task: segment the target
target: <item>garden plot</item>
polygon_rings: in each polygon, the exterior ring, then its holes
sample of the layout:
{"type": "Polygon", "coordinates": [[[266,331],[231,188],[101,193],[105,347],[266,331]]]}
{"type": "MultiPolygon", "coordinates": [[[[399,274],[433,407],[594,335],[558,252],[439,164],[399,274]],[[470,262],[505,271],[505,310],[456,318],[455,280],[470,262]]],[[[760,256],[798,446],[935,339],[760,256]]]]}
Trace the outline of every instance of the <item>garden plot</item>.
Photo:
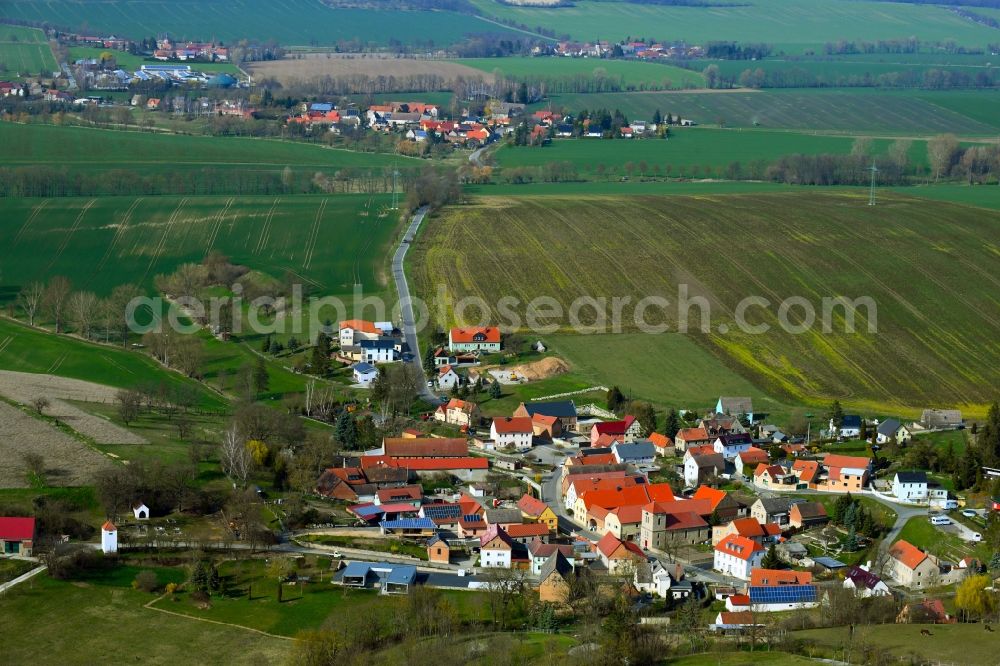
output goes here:
{"type": "Polygon", "coordinates": [[[64,401],[69,400],[85,402],[111,403],[118,389],[91,382],[49,375],[0,370],[0,395],[29,406],[35,398],[45,397],[51,402],[44,412],[58,419],[80,433],[100,443],[113,444],[143,444],[148,442],[144,438],[97,415],[86,412],[64,401]]]}
{"type": "Polygon", "coordinates": [[[0,460],[5,461],[0,467],[0,487],[28,487],[28,470],[23,457],[30,453],[38,453],[44,461],[45,483],[52,486],[79,486],[91,484],[98,471],[112,463],[103,455],[45,422],[37,419],[8,404],[0,402],[0,424],[5,436],[0,439],[0,460]]]}

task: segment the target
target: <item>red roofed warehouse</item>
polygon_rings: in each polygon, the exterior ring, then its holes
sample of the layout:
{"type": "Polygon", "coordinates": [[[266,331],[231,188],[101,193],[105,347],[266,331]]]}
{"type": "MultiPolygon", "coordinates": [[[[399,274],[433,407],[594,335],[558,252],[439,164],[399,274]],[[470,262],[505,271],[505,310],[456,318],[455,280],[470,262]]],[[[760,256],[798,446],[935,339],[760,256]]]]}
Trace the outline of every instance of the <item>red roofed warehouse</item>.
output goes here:
{"type": "Polygon", "coordinates": [[[501,349],[501,337],[499,327],[475,327],[471,328],[452,328],[449,332],[449,352],[469,352],[474,351],[497,352],[501,349]]]}
{"type": "Polygon", "coordinates": [[[29,557],[32,553],[35,530],[35,517],[0,517],[0,555],[8,556],[17,555],[29,557]]]}

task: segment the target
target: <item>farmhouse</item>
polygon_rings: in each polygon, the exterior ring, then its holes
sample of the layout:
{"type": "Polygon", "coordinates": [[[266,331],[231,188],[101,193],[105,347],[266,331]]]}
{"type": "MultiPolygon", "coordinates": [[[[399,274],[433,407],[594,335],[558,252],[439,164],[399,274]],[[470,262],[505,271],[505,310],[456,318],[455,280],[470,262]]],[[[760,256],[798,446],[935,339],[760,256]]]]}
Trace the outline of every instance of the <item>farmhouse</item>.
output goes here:
{"type": "Polygon", "coordinates": [[[737,474],[744,476],[748,475],[760,465],[768,463],[769,459],[767,452],[762,449],[753,446],[739,453],[734,459],[734,464],[737,474]]]}
{"type": "Polygon", "coordinates": [[[823,459],[823,464],[826,469],[826,476],[816,485],[816,489],[834,492],[859,492],[867,485],[871,466],[871,459],[866,457],[829,454],[823,459]]]}
{"type": "Polygon", "coordinates": [[[904,540],[899,540],[889,548],[889,571],[892,578],[902,586],[920,589],[936,585],[939,581],[940,568],[936,558],[904,540]]]}
{"type": "Polygon", "coordinates": [[[963,421],[961,410],[924,409],[922,413],[919,423],[922,427],[930,430],[939,429],[949,429],[956,428],[962,425],[963,421]]]}
{"type": "Polygon", "coordinates": [[[630,443],[642,436],[642,426],[633,416],[627,415],[624,419],[617,421],[602,422],[596,423],[592,426],[590,434],[591,438],[591,446],[596,446],[598,438],[602,435],[610,435],[614,437],[621,437],[621,442],[630,443]]]}
{"type": "Polygon", "coordinates": [[[729,460],[733,460],[741,453],[748,451],[752,446],[752,440],[749,434],[745,433],[722,434],[714,440],[713,447],[716,452],[722,454],[725,459],[729,460]]]}
{"type": "Polygon", "coordinates": [[[877,432],[876,439],[878,443],[883,444],[887,443],[893,440],[900,443],[908,442],[912,437],[910,430],[897,419],[886,419],[876,427],[877,432]]]}
{"type": "Polygon", "coordinates": [[[707,482],[711,479],[720,475],[725,472],[726,466],[725,459],[721,453],[713,453],[693,454],[689,449],[684,456],[684,480],[686,485],[694,487],[707,482]]]}
{"type": "Polygon", "coordinates": [[[553,418],[558,419],[558,428],[553,428],[553,433],[556,437],[564,431],[577,431],[577,411],[575,405],[572,401],[553,401],[549,402],[543,402],[521,403],[514,412],[512,416],[531,416],[534,424],[538,425],[537,416],[553,418]]]}
{"type": "Polygon", "coordinates": [[[704,428],[685,428],[678,431],[674,439],[676,452],[682,454],[688,449],[697,446],[712,444],[712,439],[704,428]]]}
{"type": "Polygon", "coordinates": [[[595,546],[596,550],[601,561],[612,575],[619,573],[624,568],[630,565],[634,566],[647,561],[647,557],[635,542],[624,542],[607,532],[595,546]]]}
{"type": "Polygon", "coordinates": [[[754,420],[754,413],[751,397],[728,397],[722,396],[718,400],[714,411],[719,414],[725,414],[736,417],[744,416],[752,423],[754,420]]]}
{"type": "Polygon", "coordinates": [[[774,497],[770,498],[759,498],[751,507],[750,515],[763,524],[771,522],[778,524],[781,528],[787,526],[789,522],[790,512],[790,508],[794,502],[792,499],[781,497],[774,497]]]}
{"type": "Polygon", "coordinates": [[[763,546],[750,539],[730,533],[715,546],[713,568],[728,575],[745,580],[749,580],[751,576],[751,570],[758,567],[764,554],[763,546]]]}
{"type": "Polygon", "coordinates": [[[928,485],[926,473],[922,471],[899,471],[893,476],[892,492],[895,497],[901,500],[915,502],[923,502],[928,500],[928,485]]]}
{"type": "Polygon", "coordinates": [[[0,555],[7,556],[14,555],[28,557],[32,555],[36,526],[34,517],[0,517],[0,555]]]}
{"type": "Polygon", "coordinates": [[[779,526],[775,523],[761,524],[756,518],[747,517],[733,520],[723,525],[712,527],[712,542],[715,546],[728,535],[733,534],[748,538],[762,545],[766,542],[776,540],[780,535],[781,531],[779,526]]]}
{"type": "Polygon", "coordinates": [[[670,437],[660,433],[654,432],[649,435],[648,439],[653,445],[658,456],[662,456],[664,457],[673,454],[674,444],[670,437]]]}
{"type": "Polygon", "coordinates": [[[829,520],[824,505],[818,502],[801,502],[792,505],[789,514],[789,525],[794,528],[801,529],[824,524],[829,520]]]}
{"type": "Polygon", "coordinates": [[[474,328],[452,328],[449,332],[449,352],[466,352],[479,351],[492,353],[500,351],[501,343],[500,329],[496,327],[476,327],[474,328]]]}
{"type": "Polygon", "coordinates": [[[542,565],[547,561],[550,556],[556,552],[560,552],[571,564],[575,564],[575,558],[574,547],[570,544],[564,544],[546,543],[540,540],[533,540],[528,543],[527,548],[531,559],[530,570],[532,574],[538,576],[540,573],[542,565]]]}
{"type": "Polygon", "coordinates": [[[497,525],[490,525],[480,539],[480,566],[484,568],[499,568],[510,569],[512,565],[512,558],[514,547],[514,542],[503,528],[497,525]]]}
{"type": "Polygon", "coordinates": [[[458,399],[451,399],[449,402],[438,407],[434,416],[435,420],[459,426],[470,427],[478,425],[481,417],[479,408],[475,403],[458,399]]]}
{"type": "Polygon", "coordinates": [[[513,447],[521,452],[532,447],[534,432],[534,427],[530,417],[496,417],[492,420],[490,435],[497,448],[513,447]]]}
{"type": "Polygon", "coordinates": [[[856,596],[864,597],[877,596],[888,596],[890,591],[886,583],[877,576],[862,565],[853,565],[847,568],[843,585],[845,589],[854,589],[856,596]]]}

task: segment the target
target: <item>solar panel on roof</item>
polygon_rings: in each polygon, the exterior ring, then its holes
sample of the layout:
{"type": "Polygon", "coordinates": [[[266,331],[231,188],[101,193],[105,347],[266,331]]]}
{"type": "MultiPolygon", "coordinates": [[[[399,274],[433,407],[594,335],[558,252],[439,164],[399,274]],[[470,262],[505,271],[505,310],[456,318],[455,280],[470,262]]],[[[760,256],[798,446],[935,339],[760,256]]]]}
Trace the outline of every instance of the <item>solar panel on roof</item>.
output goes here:
{"type": "Polygon", "coordinates": [[[424,515],[429,518],[440,518],[457,517],[461,511],[461,507],[454,505],[444,505],[440,506],[427,506],[423,507],[424,515]]]}
{"type": "Polygon", "coordinates": [[[406,518],[402,519],[387,521],[383,521],[379,523],[380,527],[388,529],[431,529],[435,528],[435,524],[428,518],[406,518]]]}
{"type": "Polygon", "coordinates": [[[816,602],[816,587],[812,585],[781,585],[777,586],[751,586],[748,591],[752,604],[806,603],[805,602],[816,602]]]}

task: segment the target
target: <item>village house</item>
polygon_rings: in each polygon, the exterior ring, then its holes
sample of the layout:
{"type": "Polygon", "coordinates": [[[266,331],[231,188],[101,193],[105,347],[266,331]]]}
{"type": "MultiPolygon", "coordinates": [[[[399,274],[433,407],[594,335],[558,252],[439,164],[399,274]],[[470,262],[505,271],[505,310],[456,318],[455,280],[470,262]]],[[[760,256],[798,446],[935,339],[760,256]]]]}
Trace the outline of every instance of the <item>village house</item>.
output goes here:
{"type": "Polygon", "coordinates": [[[452,328],[449,332],[449,342],[448,349],[452,352],[470,352],[477,351],[491,353],[499,352],[501,347],[501,335],[498,327],[475,327],[473,328],[452,328]]]}
{"type": "Polygon", "coordinates": [[[476,426],[480,422],[481,416],[479,408],[475,403],[458,399],[451,399],[449,402],[438,407],[434,416],[435,420],[462,427],[470,428],[476,426]]]}
{"type": "Polygon", "coordinates": [[[565,604],[569,600],[570,588],[569,579],[573,572],[573,566],[560,551],[556,549],[545,561],[539,571],[539,584],[538,589],[539,601],[560,604],[565,604]]]}
{"type": "Polygon", "coordinates": [[[483,515],[473,513],[471,514],[464,514],[460,517],[459,522],[458,536],[462,539],[479,538],[487,531],[488,527],[483,515]]]}
{"type": "Polygon", "coordinates": [[[499,526],[505,528],[512,525],[518,525],[523,524],[524,519],[519,509],[515,508],[500,507],[498,508],[487,508],[484,513],[487,524],[491,526],[499,526]]]}
{"type": "Polygon", "coordinates": [[[926,502],[928,499],[928,485],[926,473],[922,471],[899,471],[894,474],[892,485],[892,492],[895,497],[900,500],[910,502],[926,502]]]}
{"type": "Polygon", "coordinates": [[[871,459],[866,457],[829,454],[823,459],[823,465],[826,470],[826,476],[817,484],[816,489],[832,492],[860,492],[867,486],[871,465],[871,459]]]}
{"type": "Polygon", "coordinates": [[[438,374],[436,378],[437,387],[442,390],[450,390],[460,385],[461,383],[461,378],[449,364],[438,369],[438,374]]]}
{"type": "Polygon", "coordinates": [[[551,401],[549,402],[539,402],[521,403],[513,413],[515,417],[525,416],[532,417],[535,424],[535,416],[553,417],[559,421],[559,427],[553,430],[553,436],[559,436],[565,431],[577,431],[577,411],[575,405],[572,401],[551,401]]]}
{"type": "Polygon", "coordinates": [[[751,506],[750,515],[762,524],[771,523],[775,523],[783,528],[789,526],[790,512],[791,507],[794,503],[794,499],[782,497],[773,497],[771,498],[760,498],[751,506]]]}
{"type": "Polygon", "coordinates": [[[611,446],[611,450],[617,463],[625,464],[629,464],[640,467],[654,464],[656,454],[654,446],[651,442],[645,440],[641,440],[630,443],[616,443],[611,446]]]}
{"type": "Polygon", "coordinates": [[[725,459],[730,460],[734,460],[740,453],[748,451],[752,446],[752,439],[748,433],[734,433],[719,436],[714,440],[713,447],[716,452],[722,454],[725,459]]]}
{"type": "Polygon", "coordinates": [[[378,376],[378,369],[372,364],[365,362],[354,364],[351,369],[354,382],[364,387],[370,387],[372,383],[378,376]]]}
{"type": "Polygon", "coordinates": [[[490,434],[496,448],[504,448],[511,447],[519,451],[529,450],[533,445],[534,428],[530,417],[494,417],[491,425],[490,434]]]}
{"type": "Polygon", "coordinates": [[[853,565],[847,568],[843,585],[844,589],[851,589],[855,591],[856,596],[864,597],[879,596],[888,596],[891,594],[889,588],[884,581],[872,572],[864,565],[853,565]]]}
{"type": "Polygon", "coordinates": [[[34,542],[35,538],[36,522],[34,517],[0,517],[0,556],[17,556],[28,557],[32,556],[34,542]]]}
{"type": "Polygon", "coordinates": [[[728,575],[745,580],[750,580],[752,569],[759,567],[765,551],[761,545],[750,539],[730,533],[714,547],[714,556],[713,569],[728,575]]]}
{"type": "Polygon", "coordinates": [[[560,552],[570,563],[575,565],[575,556],[574,547],[570,544],[564,544],[548,543],[537,539],[530,541],[527,545],[527,549],[531,560],[529,569],[532,575],[539,576],[542,566],[554,552],[560,552]]]}
{"type": "Polygon", "coordinates": [[[775,523],[768,523],[762,524],[755,518],[749,517],[735,519],[725,524],[712,527],[712,546],[716,545],[728,535],[733,534],[750,539],[762,545],[777,540],[781,533],[780,527],[775,523]]]}
{"type": "Polygon", "coordinates": [[[797,477],[783,467],[776,464],[770,465],[762,463],[758,464],[753,474],[753,481],[756,486],[763,488],[772,488],[787,490],[794,488],[797,481],[797,477]]]}
{"type": "Polygon", "coordinates": [[[592,426],[590,434],[591,438],[591,446],[595,446],[599,437],[606,434],[616,437],[621,437],[621,442],[630,443],[642,436],[642,425],[636,420],[634,416],[626,415],[622,420],[596,423],[592,426]]]}
{"type": "Polygon", "coordinates": [[[828,522],[828,517],[824,505],[818,502],[800,502],[792,505],[789,514],[789,526],[798,529],[804,529],[810,527],[823,525],[828,522]]]}
{"type": "Polygon", "coordinates": [[[719,414],[725,414],[736,417],[744,416],[752,424],[755,419],[751,397],[720,397],[715,408],[715,412],[719,414]]]}
{"type": "Polygon", "coordinates": [[[957,619],[948,613],[940,599],[923,599],[923,600],[907,603],[897,616],[896,623],[943,624],[957,623],[957,619]]]}
{"type": "Polygon", "coordinates": [[[741,506],[730,494],[723,490],[709,487],[704,485],[699,487],[691,497],[692,500],[704,500],[708,502],[709,510],[708,514],[715,513],[720,521],[730,521],[743,516],[746,512],[741,506]]]}
{"type": "Polygon", "coordinates": [[[856,438],[860,436],[862,423],[862,419],[860,415],[843,415],[841,424],[838,429],[831,418],[829,430],[836,436],[843,439],[856,438]]]}
{"type": "Polygon", "coordinates": [[[716,616],[715,623],[708,628],[718,631],[733,630],[742,630],[758,626],[763,626],[754,612],[748,611],[729,612],[723,611],[716,616]]]}
{"type": "MultiPolygon", "coordinates": [[[[363,340],[378,340],[385,332],[386,330],[378,328],[374,322],[364,320],[352,319],[339,322],[339,329],[338,340],[341,347],[353,346],[358,344],[363,340]]],[[[389,332],[391,332],[391,326],[389,326],[389,332]]]]}
{"type": "MultiPolygon", "coordinates": [[[[612,490],[622,490],[626,488],[635,486],[644,480],[623,471],[611,471],[599,473],[589,472],[570,475],[564,479],[567,483],[564,495],[564,502],[569,512],[574,512],[578,502],[583,495],[589,492],[612,490]]],[[[585,514],[580,516],[580,520],[585,520],[585,514]]]]}
{"type": "Polygon", "coordinates": [[[647,557],[634,542],[623,542],[612,534],[606,533],[595,546],[598,556],[610,574],[615,575],[630,566],[634,567],[647,561],[647,557]]]}
{"type": "Polygon", "coordinates": [[[463,457],[468,455],[468,444],[464,438],[410,437],[390,438],[383,438],[382,454],[394,458],[432,458],[463,457]]]}
{"type": "Polygon", "coordinates": [[[480,566],[484,568],[499,568],[510,569],[512,565],[512,559],[514,543],[503,528],[498,525],[490,525],[480,539],[480,566]]]}
{"type": "Polygon", "coordinates": [[[427,543],[427,547],[428,561],[432,562],[448,564],[450,561],[450,546],[448,542],[439,535],[434,535],[427,543]]]}
{"type": "Polygon", "coordinates": [[[876,441],[880,444],[885,444],[893,440],[899,443],[906,443],[912,439],[912,434],[910,430],[897,419],[887,419],[877,425],[876,432],[876,441]]]}
{"type": "Polygon", "coordinates": [[[663,457],[674,455],[674,443],[671,438],[663,434],[655,432],[651,432],[647,439],[653,444],[656,455],[663,457]]]}
{"type": "Polygon", "coordinates": [[[749,584],[752,587],[757,586],[766,587],[808,585],[813,584],[813,577],[811,572],[777,569],[755,568],[751,573],[749,584]]]}
{"type": "Polygon", "coordinates": [[[821,467],[819,462],[815,460],[797,459],[792,463],[791,469],[797,480],[795,485],[800,488],[817,488],[820,480],[821,467]]]}
{"type": "Polygon", "coordinates": [[[643,506],[640,530],[640,542],[643,548],[665,552],[678,545],[701,543],[710,538],[711,528],[703,516],[710,515],[707,502],[696,502],[688,500],[682,501],[651,502],[643,506]]]}
{"type": "Polygon", "coordinates": [[[503,528],[514,542],[525,545],[534,540],[548,541],[550,536],[548,527],[540,523],[521,523],[504,525],[503,528]]]}
{"type": "Polygon", "coordinates": [[[940,568],[937,558],[932,555],[921,550],[905,540],[899,540],[890,547],[888,564],[889,574],[899,585],[906,587],[920,589],[934,586],[940,581],[940,568]]]}
{"type": "Polygon", "coordinates": [[[726,434],[735,434],[747,432],[747,430],[740,422],[737,417],[725,414],[713,413],[701,419],[697,425],[705,430],[711,439],[726,434]]]}
{"type": "Polygon", "coordinates": [[[687,450],[683,457],[684,481],[687,486],[694,487],[708,482],[724,473],[726,469],[726,463],[722,453],[710,453],[692,454],[692,450],[687,450]]]}
{"type": "MultiPolygon", "coordinates": [[[[635,541],[639,539],[642,520],[642,506],[636,505],[627,505],[604,510],[603,523],[603,531],[613,534],[622,541],[635,541]]],[[[594,513],[602,511],[601,507],[596,507],[591,511],[594,513]]]]}
{"type": "Polygon", "coordinates": [[[524,494],[518,502],[517,506],[521,513],[523,519],[535,523],[543,524],[553,533],[557,530],[557,517],[555,513],[547,504],[536,498],[528,494],[524,494]]]}
{"type": "Polygon", "coordinates": [[[679,430],[674,439],[676,452],[679,454],[685,453],[687,449],[694,447],[712,444],[712,439],[704,428],[684,428],[679,430]]]}
{"type": "Polygon", "coordinates": [[[549,416],[541,414],[535,414],[530,417],[532,425],[533,435],[542,440],[551,441],[556,437],[562,434],[561,420],[554,416],[549,416]]]}
{"type": "Polygon", "coordinates": [[[459,521],[462,515],[462,507],[456,504],[441,502],[434,502],[434,503],[422,505],[419,510],[418,517],[429,518],[434,522],[436,527],[440,530],[446,530],[452,533],[457,533],[459,521]]]}
{"type": "Polygon", "coordinates": [[[733,461],[736,473],[741,476],[748,476],[762,464],[768,463],[769,459],[767,452],[762,449],[753,446],[739,453],[733,461]]]}
{"type": "Polygon", "coordinates": [[[400,504],[406,504],[415,508],[419,508],[423,498],[422,487],[418,485],[405,486],[385,488],[378,490],[375,495],[374,505],[400,504]]]}

